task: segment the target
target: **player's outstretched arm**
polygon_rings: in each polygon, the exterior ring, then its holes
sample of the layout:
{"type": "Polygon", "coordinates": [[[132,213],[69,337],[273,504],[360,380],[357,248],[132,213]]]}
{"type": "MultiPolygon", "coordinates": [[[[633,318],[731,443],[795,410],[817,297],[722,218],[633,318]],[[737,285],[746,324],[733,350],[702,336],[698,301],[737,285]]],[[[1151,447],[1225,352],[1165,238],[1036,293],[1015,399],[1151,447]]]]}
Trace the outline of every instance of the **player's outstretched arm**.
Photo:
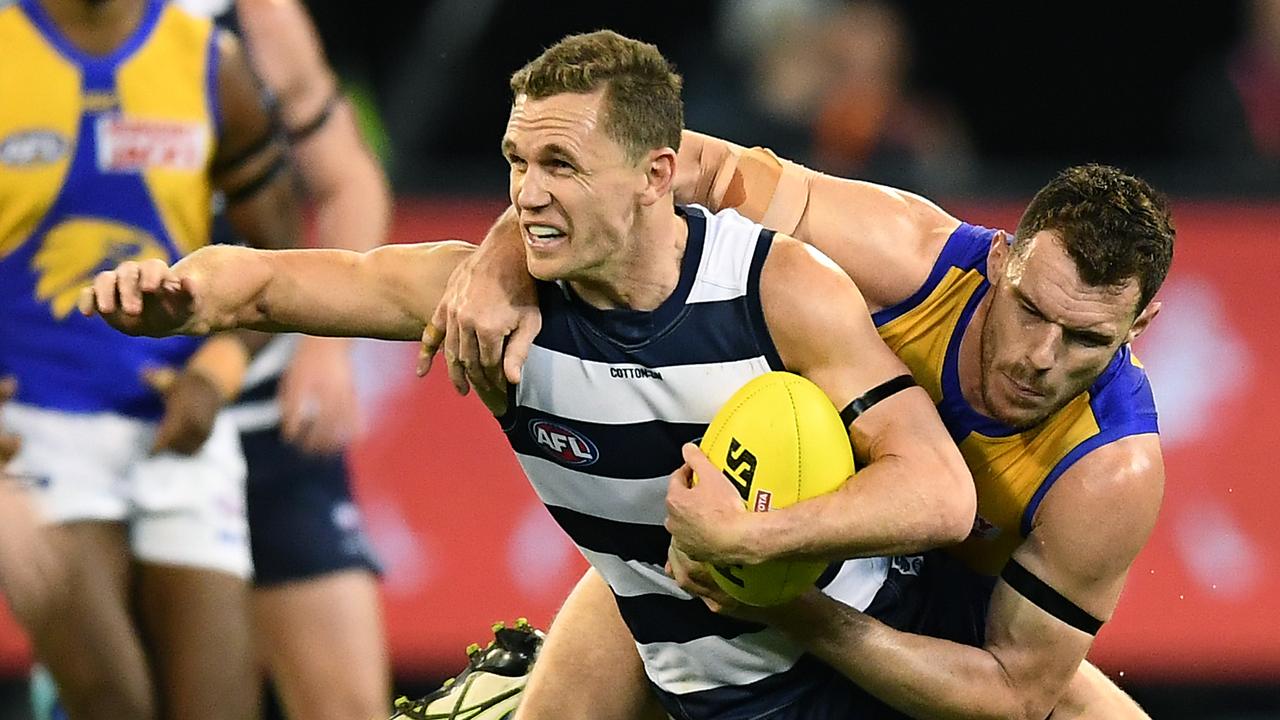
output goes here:
{"type": "MultiPolygon", "coordinates": [[[[1093,451],[1060,477],[1041,507],[1034,529],[1012,558],[1039,583],[1006,569],[995,588],[988,614],[986,644],[979,648],[895,630],[816,591],[772,613],[768,620],[877,697],[915,718],[1012,718],[1016,720],[1044,720],[1074,681],[1090,680],[1077,677],[1100,622],[1111,618],[1129,567],[1153,528],[1162,492],[1163,472],[1157,439],[1152,435],[1128,437],[1093,451]],[[1126,508],[1123,521],[1117,521],[1116,508],[1126,508]]],[[[1121,710],[1105,717],[1143,718],[1142,711],[1130,702],[1111,706],[1121,710]]],[[[1095,708],[1075,708],[1087,717],[1102,717],[1095,708]]]]}
{"type": "MultiPolygon", "coordinates": [[[[674,485],[668,496],[668,525],[677,546],[694,560],[752,564],[773,559],[839,559],[900,554],[958,542],[971,530],[976,504],[973,480],[923,388],[910,386],[879,401],[851,422],[851,439],[861,470],[838,491],[768,513],[747,513],[734,492],[709,498],[715,484],[701,483],[684,493],[674,485]]],[[[762,270],[760,291],[766,324],[786,368],[808,378],[824,390],[838,409],[888,382],[910,373],[878,336],[857,287],[842,271],[810,247],[778,234],[762,270]]]]}
{"type": "Polygon", "coordinates": [[[930,201],[912,193],[878,184],[829,176],[780,158],[765,148],[747,148],[707,135],[685,130],[677,161],[676,200],[682,203],[698,202],[716,211],[729,207],[769,228],[789,234],[820,249],[854,279],[873,312],[909,297],[925,280],[944,243],[960,222],[930,201]]]}
{"type": "Polygon", "coordinates": [[[92,286],[82,291],[79,306],[83,314],[101,314],[111,325],[127,333],[145,335],[202,334],[238,328],[272,331],[292,331],[320,335],[412,340],[418,339],[444,288],[445,282],[457,263],[472,252],[473,247],[460,241],[409,245],[390,245],[363,254],[340,250],[295,250],[267,251],[229,246],[207,246],[170,267],[159,261],[131,262],[97,276],[92,286]]]}

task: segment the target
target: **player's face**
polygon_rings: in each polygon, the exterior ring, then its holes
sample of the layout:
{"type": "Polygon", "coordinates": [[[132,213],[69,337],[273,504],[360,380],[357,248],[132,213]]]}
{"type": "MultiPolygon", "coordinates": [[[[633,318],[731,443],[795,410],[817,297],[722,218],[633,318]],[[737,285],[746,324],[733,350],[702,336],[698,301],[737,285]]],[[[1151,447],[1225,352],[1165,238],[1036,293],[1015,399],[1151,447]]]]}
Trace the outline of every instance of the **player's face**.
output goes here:
{"type": "Polygon", "coordinates": [[[1100,287],[1087,284],[1079,276],[1076,265],[1052,233],[1044,231],[1031,238],[1025,249],[1015,251],[1000,240],[993,247],[989,260],[992,280],[991,300],[981,336],[982,398],[990,415],[1011,426],[1021,428],[1038,424],[1088,388],[1102,373],[1121,344],[1137,336],[1158,308],[1157,304],[1135,319],[1135,309],[1141,292],[1135,277],[1118,287],[1100,287]]]}
{"type": "Polygon", "coordinates": [[[612,260],[631,235],[639,205],[637,200],[648,181],[639,163],[631,163],[621,145],[607,135],[604,129],[603,91],[587,94],[566,93],[536,100],[519,95],[513,106],[501,147],[510,167],[510,199],[518,212],[530,274],[544,280],[607,280],[612,260]]]}

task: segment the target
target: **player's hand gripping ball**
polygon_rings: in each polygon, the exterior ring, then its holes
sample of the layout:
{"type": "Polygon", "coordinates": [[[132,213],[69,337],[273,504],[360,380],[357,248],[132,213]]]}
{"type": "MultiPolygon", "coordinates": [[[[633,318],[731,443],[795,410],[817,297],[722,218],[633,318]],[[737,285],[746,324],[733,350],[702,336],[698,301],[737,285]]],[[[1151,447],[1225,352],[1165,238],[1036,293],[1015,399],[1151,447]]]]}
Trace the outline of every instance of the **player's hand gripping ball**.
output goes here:
{"type": "MultiPolygon", "coordinates": [[[[724,479],[737,489],[748,511],[763,512],[779,509],[838,489],[854,472],[854,461],[848,433],[835,407],[822,390],[805,378],[787,372],[770,372],[748,382],[718,411],[699,447],[722,472],[724,479]]],[[[713,579],[728,595],[748,605],[765,606],[780,604],[798,596],[813,585],[828,565],[819,561],[772,561],[754,565],[709,565],[713,579]]]]}

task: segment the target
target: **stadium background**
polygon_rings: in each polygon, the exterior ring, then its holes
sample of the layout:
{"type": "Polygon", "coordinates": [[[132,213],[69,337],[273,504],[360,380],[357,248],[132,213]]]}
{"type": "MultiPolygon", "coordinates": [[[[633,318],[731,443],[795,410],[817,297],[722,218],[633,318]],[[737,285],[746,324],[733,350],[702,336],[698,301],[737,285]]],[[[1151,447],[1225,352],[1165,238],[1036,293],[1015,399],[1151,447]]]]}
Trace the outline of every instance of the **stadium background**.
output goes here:
{"type": "MultiPolygon", "coordinates": [[[[376,4],[309,1],[334,65],[359,106],[367,136],[386,162],[399,198],[393,241],[480,237],[502,205],[507,175],[497,148],[509,101],[505,77],[564,33],[607,27],[657,43],[686,76],[687,126],[749,144],[762,144],[829,172],[894,184],[925,194],[967,221],[1011,228],[1029,195],[1062,165],[1090,161],[1114,163],[1143,175],[1173,197],[1180,239],[1160,318],[1137,348],[1156,386],[1169,480],[1160,523],[1132,573],[1119,612],[1101,633],[1092,658],[1142,701],[1155,718],[1280,719],[1280,522],[1280,489],[1269,472],[1280,424],[1280,395],[1269,370],[1280,364],[1280,303],[1274,297],[1280,258],[1280,2],[1160,3],[883,3],[800,0],[564,4],[505,0],[395,0],[376,4]]],[[[353,450],[358,492],[388,570],[384,591],[396,670],[403,690],[418,691],[462,666],[464,645],[485,638],[491,621],[525,615],[543,624],[585,565],[542,509],[479,403],[455,397],[440,373],[415,380],[413,346],[370,342],[358,346],[365,431],[353,450]]],[[[6,617],[0,621],[0,669],[16,692],[30,658],[26,644],[6,617]]]]}

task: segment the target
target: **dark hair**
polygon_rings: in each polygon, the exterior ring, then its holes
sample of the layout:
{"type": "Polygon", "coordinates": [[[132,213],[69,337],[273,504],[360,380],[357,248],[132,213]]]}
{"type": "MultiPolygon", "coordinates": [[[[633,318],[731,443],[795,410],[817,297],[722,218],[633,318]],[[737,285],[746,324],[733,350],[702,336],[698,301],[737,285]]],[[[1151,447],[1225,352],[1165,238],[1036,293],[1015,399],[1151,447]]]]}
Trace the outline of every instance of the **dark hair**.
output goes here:
{"type": "Polygon", "coordinates": [[[591,93],[606,87],[604,129],[609,136],[621,144],[633,162],[650,149],[668,147],[678,150],[683,128],[682,79],[654,45],[631,39],[610,31],[601,31],[567,36],[515,73],[509,82],[514,95],[524,94],[533,99],[540,99],[564,93],[591,93]]]}
{"type": "Polygon", "coordinates": [[[1017,229],[1015,245],[1020,245],[1042,230],[1055,232],[1076,265],[1082,280],[1094,286],[1120,286],[1132,277],[1138,279],[1140,292],[1136,313],[1145,308],[1164,281],[1172,261],[1175,231],[1166,199],[1142,180],[1111,166],[1089,164],[1067,168],[1038,192],[1024,212],[1017,229]]]}

